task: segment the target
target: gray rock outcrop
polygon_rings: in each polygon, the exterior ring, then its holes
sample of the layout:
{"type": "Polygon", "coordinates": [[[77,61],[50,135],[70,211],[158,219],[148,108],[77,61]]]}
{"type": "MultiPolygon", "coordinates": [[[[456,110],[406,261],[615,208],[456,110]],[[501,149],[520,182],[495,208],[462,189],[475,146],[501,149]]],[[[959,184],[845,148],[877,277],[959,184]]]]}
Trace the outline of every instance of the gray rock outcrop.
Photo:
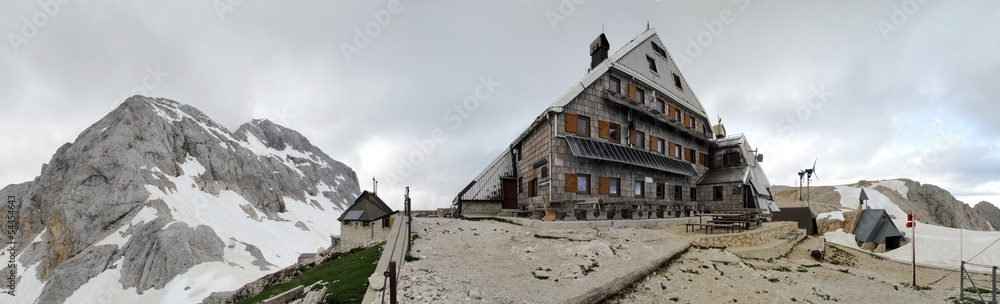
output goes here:
{"type": "Polygon", "coordinates": [[[990,202],[982,201],[977,203],[973,208],[980,216],[990,223],[994,230],[1000,230],[1000,208],[998,208],[990,202]]]}
{"type": "MultiPolygon", "coordinates": [[[[356,174],[347,166],[329,157],[299,133],[265,120],[255,120],[241,126],[232,133],[193,107],[165,99],[133,96],[103,118],[82,132],[75,140],[60,147],[33,181],[4,187],[0,192],[1,197],[14,196],[17,216],[13,228],[5,220],[0,227],[13,229],[22,254],[18,261],[23,265],[39,265],[37,279],[46,283],[41,295],[42,303],[60,303],[82,284],[123,257],[121,283],[125,288],[136,287],[140,292],[152,288],[161,288],[175,276],[200,263],[221,260],[224,244],[211,228],[204,226],[193,227],[173,221],[168,212],[158,212],[158,219],[127,229],[129,240],[122,248],[92,245],[131,223],[136,214],[146,205],[166,211],[161,200],[151,200],[147,185],[171,192],[178,188],[168,178],[186,174],[180,166],[193,157],[206,169],[195,178],[198,190],[216,195],[225,190],[236,192],[262,213],[258,216],[277,220],[286,210],[284,196],[308,205],[307,195],[327,197],[342,212],[360,193],[356,174]],[[250,142],[260,141],[260,148],[250,142]],[[41,242],[32,242],[37,236],[41,242]]],[[[7,243],[9,236],[0,233],[0,242],[7,243]]],[[[269,265],[266,260],[259,263],[261,267],[269,265]]]]}
{"type": "Polygon", "coordinates": [[[930,184],[921,184],[911,180],[903,179],[908,189],[908,199],[928,213],[932,217],[928,218],[924,217],[921,221],[936,222],[940,225],[948,227],[982,231],[993,231],[993,226],[969,205],[958,200],[947,191],[937,186],[930,184]]]}

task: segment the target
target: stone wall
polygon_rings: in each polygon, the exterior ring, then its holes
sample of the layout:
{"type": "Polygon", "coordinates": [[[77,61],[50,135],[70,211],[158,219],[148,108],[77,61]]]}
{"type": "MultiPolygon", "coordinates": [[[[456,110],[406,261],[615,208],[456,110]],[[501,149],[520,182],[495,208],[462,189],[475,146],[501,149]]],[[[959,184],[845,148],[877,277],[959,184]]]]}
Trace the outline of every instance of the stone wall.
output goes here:
{"type": "Polygon", "coordinates": [[[365,247],[378,242],[385,241],[390,227],[383,227],[382,220],[377,220],[367,224],[360,222],[350,222],[346,224],[341,223],[341,237],[340,248],[351,249],[349,248],[365,247]]]}
{"type": "Polygon", "coordinates": [[[551,121],[546,119],[528,135],[522,141],[517,161],[518,183],[518,206],[527,206],[529,198],[529,191],[533,179],[536,180],[536,191],[535,196],[547,196],[550,194],[551,182],[553,178],[550,143],[552,142],[551,137],[551,121]],[[540,187],[539,184],[546,185],[545,187],[540,187]],[[541,164],[541,166],[535,167],[536,164],[541,164]]]}
{"type": "Polygon", "coordinates": [[[462,202],[462,215],[495,215],[500,213],[502,209],[502,202],[462,202]]]}
{"type": "Polygon", "coordinates": [[[709,235],[697,238],[691,243],[696,246],[721,248],[722,247],[735,247],[760,245],[776,239],[785,238],[792,234],[796,233],[798,228],[796,222],[773,222],[769,223],[764,223],[763,227],[753,230],[737,233],[717,235],[709,235]]]}

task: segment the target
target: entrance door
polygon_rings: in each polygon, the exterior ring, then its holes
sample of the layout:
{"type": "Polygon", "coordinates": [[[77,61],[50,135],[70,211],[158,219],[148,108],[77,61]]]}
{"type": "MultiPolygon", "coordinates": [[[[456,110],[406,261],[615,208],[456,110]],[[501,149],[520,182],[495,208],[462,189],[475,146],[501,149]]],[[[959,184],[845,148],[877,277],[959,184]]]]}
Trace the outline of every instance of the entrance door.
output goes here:
{"type": "Polygon", "coordinates": [[[502,188],[503,196],[502,209],[517,209],[517,179],[502,179],[502,188]]]}

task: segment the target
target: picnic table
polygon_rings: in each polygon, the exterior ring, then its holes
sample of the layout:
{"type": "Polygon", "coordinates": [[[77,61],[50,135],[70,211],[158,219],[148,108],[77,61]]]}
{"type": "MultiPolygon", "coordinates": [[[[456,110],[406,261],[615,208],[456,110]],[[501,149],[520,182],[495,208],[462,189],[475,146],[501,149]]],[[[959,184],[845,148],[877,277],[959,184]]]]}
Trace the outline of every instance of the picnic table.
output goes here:
{"type": "MultiPolygon", "coordinates": [[[[706,213],[701,216],[709,216],[713,218],[707,222],[710,224],[733,224],[738,225],[741,230],[749,230],[756,227],[760,227],[761,218],[756,214],[748,212],[718,212],[716,213],[706,213]]],[[[699,223],[701,223],[701,217],[699,217],[699,223]]]]}

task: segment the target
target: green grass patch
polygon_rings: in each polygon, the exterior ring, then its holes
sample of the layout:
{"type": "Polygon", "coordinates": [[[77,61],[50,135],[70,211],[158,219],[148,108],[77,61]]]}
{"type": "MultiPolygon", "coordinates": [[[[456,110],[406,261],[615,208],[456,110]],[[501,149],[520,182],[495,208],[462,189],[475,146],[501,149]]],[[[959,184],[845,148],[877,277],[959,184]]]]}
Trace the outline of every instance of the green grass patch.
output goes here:
{"type": "Polygon", "coordinates": [[[322,280],[326,282],[327,292],[325,299],[326,303],[361,303],[368,285],[368,277],[375,272],[376,265],[381,255],[384,244],[379,244],[368,248],[352,250],[345,254],[335,254],[325,259],[320,265],[310,269],[294,269],[301,273],[287,282],[274,285],[267,288],[253,297],[242,300],[236,303],[256,303],[292,289],[300,285],[307,286],[322,280]]]}

